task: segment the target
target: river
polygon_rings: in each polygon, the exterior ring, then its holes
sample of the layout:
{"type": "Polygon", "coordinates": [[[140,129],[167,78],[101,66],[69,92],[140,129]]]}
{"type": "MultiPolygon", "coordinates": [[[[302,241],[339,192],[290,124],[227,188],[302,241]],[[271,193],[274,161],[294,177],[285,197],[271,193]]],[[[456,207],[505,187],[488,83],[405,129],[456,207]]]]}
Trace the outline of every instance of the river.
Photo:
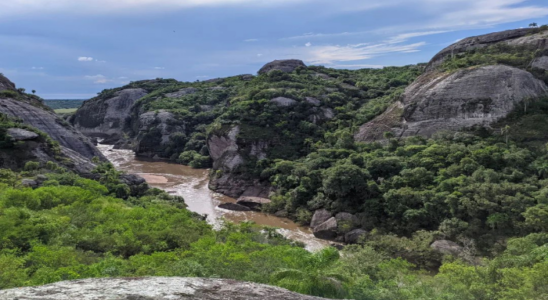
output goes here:
{"type": "Polygon", "coordinates": [[[278,232],[290,239],[304,243],[308,251],[315,251],[330,245],[329,242],[315,238],[309,227],[303,227],[288,219],[257,212],[237,212],[221,209],[217,207],[220,203],[235,202],[237,200],[212,191],[208,188],[209,170],[195,169],[190,167],[161,161],[153,161],[136,158],[132,150],[123,150],[113,149],[113,146],[100,144],[98,148],[113,164],[118,170],[140,175],[147,181],[150,186],[162,189],[171,194],[181,196],[185,199],[188,209],[203,215],[207,215],[207,221],[214,226],[219,226],[223,219],[237,223],[244,221],[252,221],[258,224],[279,228],[278,232]]]}

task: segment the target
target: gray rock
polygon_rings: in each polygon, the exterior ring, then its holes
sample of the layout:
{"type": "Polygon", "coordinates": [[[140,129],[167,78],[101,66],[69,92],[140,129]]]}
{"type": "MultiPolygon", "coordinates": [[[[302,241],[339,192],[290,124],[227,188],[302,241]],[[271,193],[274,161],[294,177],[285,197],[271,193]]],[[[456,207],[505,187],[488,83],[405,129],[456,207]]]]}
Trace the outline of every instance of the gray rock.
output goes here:
{"type": "Polygon", "coordinates": [[[337,220],[333,217],[323,223],[313,228],[313,233],[315,237],[322,239],[331,240],[335,240],[338,236],[337,228],[338,228],[337,220]]]}
{"type": "Polygon", "coordinates": [[[7,90],[16,90],[16,85],[3,75],[0,72],[0,91],[7,90]]]}
{"type": "Polygon", "coordinates": [[[159,110],[158,112],[154,111],[144,113],[140,115],[137,124],[139,133],[135,138],[135,151],[138,156],[140,156],[152,158],[156,156],[161,159],[164,158],[160,145],[164,145],[170,141],[170,135],[180,132],[185,132],[185,126],[179,122],[173,113],[163,110],[159,110]],[[151,133],[153,129],[157,130],[157,133],[151,133]]]}
{"type": "Polygon", "coordinates": [[[261,74],[265,74],[273,70],[279,70],[283,72],[290,73],[292,72],[299,67],[306,67],[306,66],[303,61],[294,59],[289,59],[291,60],[276,60],[267,64],[260,69],[258,73],[261,74]]]}
{"type": "Polygon", "coordinates": [[[464,248],[454,242],[447,240],[438,240],[431,244],[431,248],[437,252],[438,252],[445,255],[450,255],[458,257],[462,254],[464,248]]]}
{"type": "MultiPolygon", "coordinates": [[[[497,43],[513,41],[511,44],[516,45],[523,45],[527,42],[530,44],[534,43],[538,44],[533,36],[539,35],[540,34],[533,34],[538,30],[530,28],[525,28],[521,29],[518,29],[492,33],[484,35],[466,38],[459,41],[447,47],[434,56],[426,68],[426,71],[432,71],[437,67],[443,63],[445,59],[454,55],[475,49],[489,46],[497,43]],[[524,39],[527,35],[532,35],[528,38],[524,39]]],[[[546,33],[541,33],[540,35],[544,35],[546,33]]]]}
{"type": "Polygon", "coordinates": [[[71,121],[78,130],[88,136],[110,139],[110,143],[114,144],[122,137],[124,129],[130,125],[131,113],[135,103],[148,94],[144,89],[125,89],[115,93],[109,98],[104,98],[98,97],[85,101],[81,108],[80,107],[71,119],[71,121]]]}
{"type": "Polygon", "coordinates": [[[254,75],[248,74],[243,74],[245,75],[240,75],[240,79],[246,81],[250,81],[254,79],[255,77],[254,75]]]}
{"type": "Polygon", "coordinates": [[[305,100],[306,102],[315,106],[319,106],[321,105],[321,101],[315,98],[311,97],[306,97],[305,100]]]}
{"type": "Polygon", "coordinates": [[[363,236],[367,235],[367,231],[366,231],[362,229],[355,229],[345,234],[344,238],[346,243],[349,244],[354,244],[358,243],[363,236]]]}
{"type": "Polygon", "coordinates": [[[276,98],[270,100],[270,101],[281,107],[288,107],[297,104],[297,102],[296,100],[284,97],[278,97],[276,98]]]}
{"type": "Polygon", "coordinates": [[[13,140],[18,141],[22,141],[38,139],[39,135],[33,132],[26,130],[18,128],[11,128],[7,130],[7,133],[13,140]]]}
{"type": "Polygon", "coordinates": [[[220,205],[217,207],[224,209],[234,211],[251,211],[251,208],[250,208],[246,206],[235,203],[224,203],[220,205]]]}
{"type": "Polygon", "coordinates": [[[198,91],[198,89],[191,87],[187,88],[183,88],[176,92],[166,94],[165,96],[169,98],[177,98],[188,95],[197,93],[198,91]]]}
{"type": "Polygon", "coordinates": [[[239,198],[238,197],[237,204],[248,207],[252,210],[257,211],[261,211],[263,205],[271,203],[271,200],[266,198],[256,197],[247,196],[243,196],[239,198]]]}
{"type": "Polygon", "coordinates": [[[534,68],[541,69],[547,71],[548,71],[548,56],[543,56],[538,58],[537,58],[532,62],[531,66],[534,68]]]}
{"type": "Polygon", "coordinates": [[[312,218],[311,222],[310,227],[313,228],[325,222],[331,218],[333,214],[325,209],[318,209],[320,210],[316,210],[312,218]]]}
{"type": "Polygon", "coordinates": [[[220,279],[165,277],[148,277],[144,278],[110,278],[77,280],[60,282],[43,286],[0,290],[0,300],[13,300],[17,299],[36,300],[71,300],[75,299],[84,300],[101,300],[105,299],[128,300],[169,300],[178,299],[201,300],[226,300],[230,299],[247,300],[319,300],[323,298],[302,295],[280,288],[259,284],[220,279]]]}
{"type": "Polygon", "coordinates": [[[53,140],[58,141],[60,145],[73,150],[80,154],[86,158],[90,159],[96,156],[104,160],[106,160],[99,150],[92,144],[90,140],[78,131],[71,125],[52,112],[30,104],[25,102],[7,98],[8,99],[0,99],[0,113],[4,113],[8,116],[21,119],[24,123],[33,127],[49,135],[53,140]]]}
{"type": "Polygon", "coordinates": [[[531,73],[515,68],[501,65],[472,68],[460,70],[451,74],[428,73],[421,76],[411,85],[406,89],[400,101],[391,106],[387,111],[372,121],[363,125],[355,136],[356,141],[375,141],[382,140],[384,131],[392,131],[398,137],[418,135],[429,137],[435,133],[444,130],[454,131],[478,125],[488,127],[493,123],[507,116],[519,102],[528,99],[537,99],[548,94],[548,87],[541,81],[533,77],[531,73]]]}
{"type": "Polygon", "coordinates": [[[21,183],[22,186],[25,187],[35,188],[39,186],[38,182],[32,179],[23,179],[21,183]]]}

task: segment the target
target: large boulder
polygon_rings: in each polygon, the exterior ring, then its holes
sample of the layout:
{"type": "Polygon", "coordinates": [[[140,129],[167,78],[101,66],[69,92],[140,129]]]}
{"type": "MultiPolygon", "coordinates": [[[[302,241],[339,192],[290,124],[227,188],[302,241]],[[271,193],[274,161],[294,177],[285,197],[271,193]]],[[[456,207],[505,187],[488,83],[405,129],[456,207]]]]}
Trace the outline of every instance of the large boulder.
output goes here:
{"type": "Polygon", "coordinates": [[[173,113],[162,110],[157,111],[153,111],[140,114],[138,120],[138,134],[135,138],[135,153],[140,156],[152,158],[163,156],[163,146],[170,142],[170,135],[181,132],[185,132],[185,125],[180,122],[173,113]]]}
{"type": "Polygon", "coordinates": [[[313,228],[313,232],[314,236],[321,239],[330,240],[335,240],[338,236],[338,226],[337,221],[334,216],[323,223],[313,228]]]}
{"type": "Polygon", "coordinates": [[[299,67],[306,67],[306,66],[303,61],[294,59],[291,59],[287,60],[276,60],[272,62],[268,63],[260,69],[258,73],[261,74],[265,74],[273,70],[279,70],[283,72],[290,73],[292,72],[299,67]]]}
{"type": "Polygon", "coordinates": [[[312,218],[310,226],[312,228],[314,228],[319,225],[325,222],[331,218],[333,214],[325,209],[318,209],[320,210],[316,210],[312,218]]]}
{"type": "Polygon", "coordinates": [[[106,98],[98,97],[85,101],[81,108],[71,117],[71,121],[78,130],[89,136],[112,139],[118,139],[122,138],[123,129],[128,126],[131,118],[131,112],[134,105],[138,100],[147,95],[145,90],[138,88],[129,88],[116,92],[111,96],[106,98]]]}
{"type": "Polygon", "coordinates": [[[540,69],[546,71],[548,71],[548,56],[542,56],[537,58],[531,63],[531,67],[533,68],[540,69]]]}
{"type": "Polygon", "coordinates": [[[507,116],[521,101],[539,98],[548,94],[548,87],[530,73],[517,68],[501,65],[494,65],[464,69],[451,73],[442,73],[432,72],[424,74],[406,89],[400,101],[391,106],[387,111],[372,121],[363,125],[355,136],[356,141],[377,141],[383,139],[383,133],[389,131],[394,133],[398,137],[403,137],[417,135],[428,137],[441,130],[449,130],[454,131],[478,125],[488,127],[493,123],[507,116]]]}
{"type": "Polygon", "coordinates": [[[250,208],[246,206],[235,203],[223,203],[218,206],[219,208],[228,210],[233,211],[251,211],[251,208],[250,208]]]}
{"type": "Polygon", "coordinates": [[[279,97],[269,100],[274,103],[278,106],[283,107],[287,107],[292,106],[298,103],[296,100],[284,97],[279,97]]]}
{"type": "Polygon", "coordinates": [[[30,287],[4,290],[0,290],[0,300],[13,300],[17,299],[36,300],[71,300],[75,299],[84,300],[101,300],[105,299],[128,300],[168,300],[177,299],[200,300],[223,300],[227,299],[250,300],[319,300],[323,298],[302,295],[280,288],[265,285],[232,280],[197,278],[163,277],[149,277],[145,278],[111,278],[78,280],[61,282],[38,287],[30,287]]]}
{"type": "Polygon", "coordinates": [[[338,227],[339,232],[348,232],[355,228],[359,225],[359,221],[357,217],[356,216],[349,213],[343,212],[336,214],[335,217],[337,221],[338,227]]]}

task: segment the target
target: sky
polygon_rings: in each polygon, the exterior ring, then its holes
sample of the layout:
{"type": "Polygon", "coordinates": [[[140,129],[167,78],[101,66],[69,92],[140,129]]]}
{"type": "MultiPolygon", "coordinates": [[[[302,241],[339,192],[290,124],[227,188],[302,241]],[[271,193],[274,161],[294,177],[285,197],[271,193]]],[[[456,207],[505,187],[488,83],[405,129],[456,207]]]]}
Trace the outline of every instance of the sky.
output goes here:
{"type": "Polygon", "coordinates": [[[542,0],[227,0],[0,0],[0,71],[20,87],[37,91],[37,95],[47,99],[89,99],[104,89],[122,86],[132,81],[157,78],[173,78],[183,81],[194,81],[243,74],[254,74],[266,63],[276,59],[300,59],[309,65],[323,65],[327,67],[352,69],[397,66],[426,62],[441,49],[465,37],[527,26],[531,23],[548,24],[548,1],[542,0]]]}

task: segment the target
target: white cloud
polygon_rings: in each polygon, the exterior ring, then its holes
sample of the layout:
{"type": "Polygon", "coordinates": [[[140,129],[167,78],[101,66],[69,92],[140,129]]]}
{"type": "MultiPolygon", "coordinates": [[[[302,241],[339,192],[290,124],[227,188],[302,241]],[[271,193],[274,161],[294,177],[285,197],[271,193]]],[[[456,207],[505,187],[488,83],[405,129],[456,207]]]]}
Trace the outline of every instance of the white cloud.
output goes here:
{"type": "Polygon", "coordinates": [[[91,57],[78,57],[78,61],[83,62],[88,62],[93,61],[93,58],[91,57]]]}
{"type": "Polygon", "coordinates": [[[91,80],[95,83],[98,84],[104,84],[109,82],[112,80],[107,79],[106,76],[105,76],[101,74],[96,74],[98,75],[89,75],[85,76],[86,79],[91,80]]]}
{"type": "Polygon", "coordinates": [[[260,40],[258,39],[248,39],[244,40],[244,42],[257,42],[260,40]]]}
{"type": "Polygon", "coordinates": [[[262,57],[263,55],[264,54],[259,54],[261,53],[257,54],[257,57],[262,57]]]}
{"type": "Polygon", "coordinates": [[[154,67],[155,70],[163,70],[166,68],[164,67],[154,67]]]}
{"type": "Polygon", "coordinates": [[[304,45],[307,47],[311,47],[313,45],[309,42],[308,42],[304,45]]]}
{"type": "Polygon", "coordinates": [[[421,42],[410,44],[401,45],[388,43],[384,42],[385,43],[373,44],[359,44],[342,46],[338,45],[320,46],[312,47],[307,60],[314,64],[334,64],[338,62],[359,61],[373,58],[374,57],[390,53],[407,53],[419,51],[419,48],[425,45],[425,42],[421,42]]]}
{"type": "Polygon", "coordinates": [[[44,67],[34,67],[34,66],[30,69],[35,70],[44,70],[44,67]]]}
{"type": "Polygon", "coordinates": [[[196,76],[196,78],[201,78],[199,79],[208,78],[211,76],[205,75],[198,75],[200,76],[196,76]]]}

